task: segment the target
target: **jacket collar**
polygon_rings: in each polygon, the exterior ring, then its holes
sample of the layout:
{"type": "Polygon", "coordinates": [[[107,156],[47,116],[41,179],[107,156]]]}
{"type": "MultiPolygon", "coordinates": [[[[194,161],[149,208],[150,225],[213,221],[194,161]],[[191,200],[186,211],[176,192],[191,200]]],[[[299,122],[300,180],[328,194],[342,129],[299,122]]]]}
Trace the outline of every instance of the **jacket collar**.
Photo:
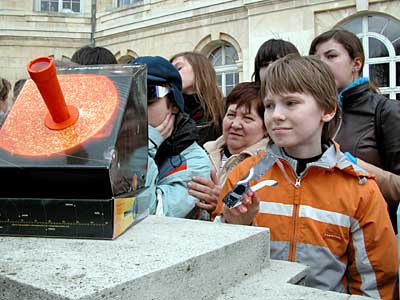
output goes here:
{"type": "Polygon", "coordinates": [[[157,151],[154,160],[159,167],[163,161],[168,158],[179,154],[195,142],[197,142],[199,138],[198,132],[194,121],[190,118],[188,114],[180,112],[176,115],[175,120],[174,129],[170,137],[167,138],[159,147],[157,151]]]}
{"type": "Polygon", "coordinates": [[[362,77],[358,79],[349,84],[349,85],[340,91],[338,95],[338,102],[341,108],[343,105],[343,97],[348,97],[355,93],[359,94],[357,93],[363,92],[369,88],[368,86],[369,84],[369,79],[365,77],[362,77]],[[356,87],[361,87],[357,90],[356,87]]]}
{"type": "MultiPolygon", "coordinates": [[[[208,142],[204,144],[204,146],[205,150],[209,153],[213,153],[217,151],[218,153],[222,152],[225,146],[225,142],[223,136],[220,136],[217,140],[208,142]]],[[[256,154],[256,152],[262,149],[263,151],[265,148],[265,146],[268,142],[269,138],[264,138],[262,139],[256,143],[250,146],[241,152],[237,154],[234,154],[231,156],[243,154],[252,155],[256,154]]]]}
{"type": "MultiPolygon", "coordinates": [[[[375,176],[370,174],[352,162],[341,152],[337,143],[332,141],[326,146],[325,151],[320,159],[314,162],[308,163],[306,169],[302,175],[306,172],[306,170],[312,166],[320,167],[327,170],[336,168],[346,173],[355,177],[362,178],[374,178],[375,176]]],[[[296,170],[297,162],[296,160],[286,155],[282,148],[272,143],[267,146],[267,156],[269,155],[276,159],[282,159],[288,163],[293,170],[296,170]]]]}
{"type": "MultiPolygon", "coordinates": [[[[210,160],[215,170],[217,170],[217,174],[221,175],[220,174],[220,169],[223,151],[225,146],[225,142],[223,136],[220,136],[217,140],[208,142],[203,145],[204,149],[206,150],[209,155],[210,160]]],[[[230,166],[230,162],[238,164],[238,160],[234,159],[235,157],[242,156],[249,156],[257,154],[257,152],[261,150],[265,150],[266,146],[268,142],[269,138],[264,138],[260,140],[260,141],[244,150],[239,154],[235,154],[230,157],[225,164],[224,168],[230,166]]]]}
{"type": "Polygon", "coordinates": [[[203,146],[204,148],[208,153],[221,152],[224,146],[225,146],[224,138],[225,137],[221,136],[216,139],[218,140],[206,142],[203,146]]]}

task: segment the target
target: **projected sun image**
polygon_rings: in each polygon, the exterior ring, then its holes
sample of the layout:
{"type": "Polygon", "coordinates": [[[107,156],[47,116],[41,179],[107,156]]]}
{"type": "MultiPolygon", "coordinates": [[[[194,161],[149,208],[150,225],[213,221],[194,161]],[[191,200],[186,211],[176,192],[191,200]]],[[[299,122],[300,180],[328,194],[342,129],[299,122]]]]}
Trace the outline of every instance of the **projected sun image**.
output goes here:
{"type": "Polygon", "coordinates": [[[93,75],[75,74],[71,75],[59,75],[58,79],[67,105],[75,106],[79,112],[79,117],[73,125],[62,130],[52,130],[45,126],[45,120],[48,110],[37,87],[31,79],[27,81],[0,131],[0,147],[13,154],[27,156],[49,156],[53,154],[63,152],[89,140],[106,135],[111,128],[112,119],[118,106],[118,93],[112,81],[105,76],[93,75]]]}

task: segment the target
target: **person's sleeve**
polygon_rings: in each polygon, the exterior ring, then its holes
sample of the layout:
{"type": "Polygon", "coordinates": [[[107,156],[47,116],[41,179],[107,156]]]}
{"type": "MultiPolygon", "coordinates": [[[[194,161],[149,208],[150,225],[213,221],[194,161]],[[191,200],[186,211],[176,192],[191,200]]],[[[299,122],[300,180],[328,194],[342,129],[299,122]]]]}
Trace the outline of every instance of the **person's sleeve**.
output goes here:
{"type": "Polygon", "coordinates": [[[186,166],[181,164],[160,179],[157,184],[157,192],[162,199],[163,205],[163,214],[167,216],[178,217],[184,218],[195,206],[195,202],[200,200],[190,195],[188,191],[187,183],[191,181],[193,176],[199,176],[210,179],[211,168],[208,157],[204,150],[202,149],[196,144],[197,147],[185,150],[186,152],[184,156],[186,166]]]}
{"type": "Polygon", "coordinates": [[[157,204],[156,189],[157,185],[158,169],[152,157],[148,156],[148,162],[146,175],[145,186],[145,190],[140,194],[140,198],[143,199],[147,199],[145,200],[149,202],[149,214],[155,214],[156,212],[157,204]]]}
{"type": "Polygon", "coordinates": [[[154,158],[159,147],[164,140],[158,130],[148,124],[148,159],[146,176],[145,185],[145,191],[142,192],[140,196],[142,199],[146,199],[146,201],[149,201],[149,214],[155,214],[157,207],[158,200],[157,202],[157,197],[156,190],[158,178],[158,168],[154,160],[154,158]]]}
{"type": "Polygon", "coordinates": [[[164,140],[158,130],[153,127],[149,125],[148,126],[148,154],[151,158],[155,159],[154,158],[158,149],[164,140]]]}
{"type": "Polygon", "coordinates": [[[397,175],[388,171],[386,171],[378,167],[368,163],[362,160],[357,158],[357,165],[369,173],[376,175],[376,181],[379,187],[379,188],[388,204],[395,205],[399,204],[400,196],[400,175],[397,175]]]}
{"type": "Polygon", "coordinates": [[[400,136],[399,132],[400,124],[400,101],[392,100],[388,99],[383,107],[381,113],[382,139],[384,143],[385,161],[385,169],[393,173],[400,175],[400,136]]]}
{"type": "Polygon", "coordinates": [[[355,217],[351,219],[351,230],[349,247],[348,252],[348,277],[351,294],[357,294],[379,299],[391,299],[391,297],[398,270],[398,249],[396,237],[391,224],[387,210],[387,205],[374,180],[368,180],[365,187],[366,192],[361,196],[355,217]]]}

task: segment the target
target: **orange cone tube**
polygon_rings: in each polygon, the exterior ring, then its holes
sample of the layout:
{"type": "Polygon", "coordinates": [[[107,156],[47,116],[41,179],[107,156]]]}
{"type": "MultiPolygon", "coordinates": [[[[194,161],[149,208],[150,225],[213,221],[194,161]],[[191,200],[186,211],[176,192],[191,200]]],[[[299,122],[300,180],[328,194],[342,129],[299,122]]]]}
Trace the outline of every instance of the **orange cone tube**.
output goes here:
{"type": "Polygon", "coordinates": [[[27,68],[30,76],[37,86],[49,111],[50,114],[45,117],[45,124],[49,129],[60,130],[68,127],[75,123],[78,117],[78,111],[75,107],[66,105],[62,91],[57,78],[55,65],[53,59],[49,57],[39,57],[29,62],[27,68]]]}

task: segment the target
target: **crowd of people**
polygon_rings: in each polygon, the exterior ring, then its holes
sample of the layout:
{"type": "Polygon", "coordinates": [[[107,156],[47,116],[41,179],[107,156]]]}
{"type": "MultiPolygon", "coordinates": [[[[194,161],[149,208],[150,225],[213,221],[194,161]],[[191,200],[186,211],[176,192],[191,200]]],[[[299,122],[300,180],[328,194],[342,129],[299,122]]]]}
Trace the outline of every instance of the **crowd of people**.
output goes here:
{"type": "MultiPolygon", "coordinates": [[[[311,266],[311,271],[305,279],[306,286],[381,299],[398,299],[398,257],[396,213],[400,198],[400,136],[396,129],[400,128],[400,102],[382,97],[372,81],[361,76],[365,60],[362,43],[353,33],[340,29],[333,29],[319,35],[312,41],[308,56],[302,56],[292,43],[278,39],[271,39],[262,44],[255,56],[253,81],[240,83],[224,98],[219,90],[215,71],[208,59],[200,53],[190,52],[178,53],[168,60],[159,56],[141,56],[128,63],[147,64],[148,143],[148,170],[146,180],[149,197],[151,214],[254,226],[269,227],[271,234],[271,258],[298,262],[311,266]]],[[[101,47],[83,47],[72,56],[73,63],[81,65],[118,63],[110,51],[101,47]]],[[[0,120],[5,117],[7,110],[4,100],[8,97],[11,86],[7,80],[1,79],[0,85],[0,120]]]]}

